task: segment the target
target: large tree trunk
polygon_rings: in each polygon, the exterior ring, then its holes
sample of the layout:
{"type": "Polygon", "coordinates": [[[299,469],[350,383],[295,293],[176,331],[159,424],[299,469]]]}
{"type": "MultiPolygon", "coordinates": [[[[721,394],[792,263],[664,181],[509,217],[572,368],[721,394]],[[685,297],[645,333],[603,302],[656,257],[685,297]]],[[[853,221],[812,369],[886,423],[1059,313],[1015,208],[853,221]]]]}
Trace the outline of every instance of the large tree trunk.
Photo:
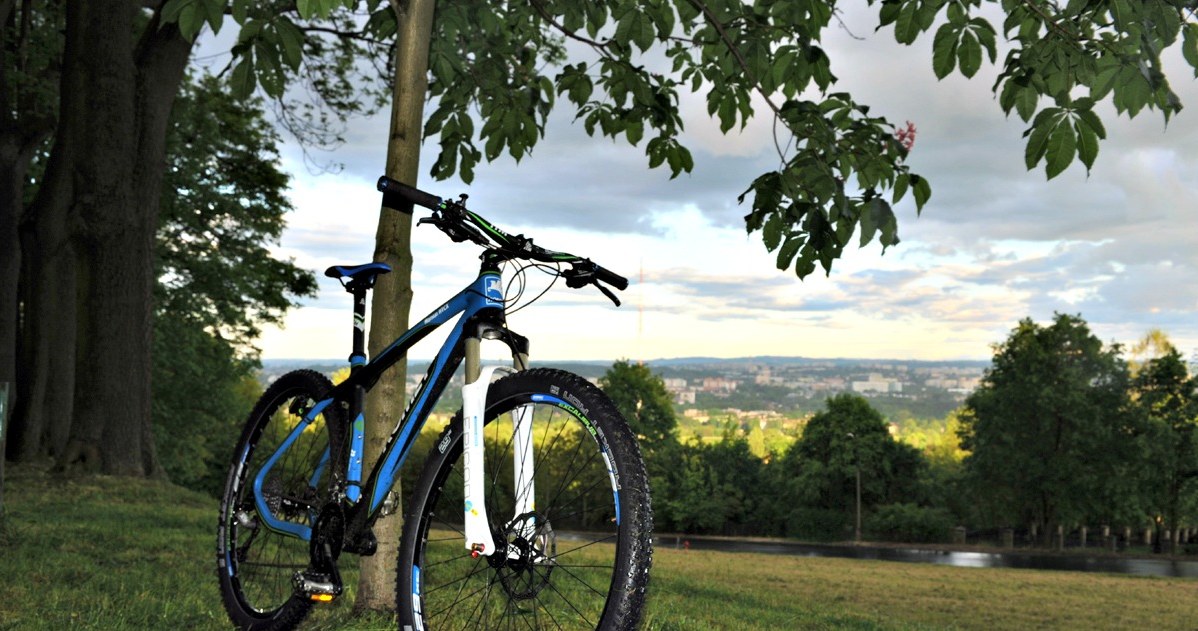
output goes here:
{"type": "MultiPolygon", "coordinates": [[[[434,12],[434,0],[411,0],[397,16],[398,22],[394,95],[386,169],[386,176],[414,186],[418,177],[424,101],[427,89],[428,55],[434,12]]],[[[389,263],[393,272],[380,277],[372,298],[369,349],[372,354],[379,352],[407,329],[412,293],[410,283],[412,261],[410,243],[412,217],[384,207],[380,212],[374,261],[389,263]]],[[[396,604],[396,559],[402,524],[402,507],[399,512],[379,519],[374,529],[379,545],[376,555],[362,558],[359,586],[355,607],[359,610],[393,611],[396,604]]],[[[376,462],[392,429],[403,415],[406,360],[390,370],[370,393],[367,404],[371,421],[367,427],[366,462],[376,462]]]]}
{"type": "Polygon", "coordinates": [[[62,151],[64,159],[51,161],[40,192],[64,195],[81,223],[77,243],[80,264],[79,309],[80,322],[75,385],[75,411],[70,442],[60,461],[63,466],[95,467],[106,473],[137,476],[161,473],[150,434],[150,337],[154,275],[152,258],[165,146],[167,118],[191,49],[173,24],[162,27],[154,19],[135,48],[135,18],[141,4],[120,0],[72,0],[68,5],[59,127],[53,157],[62,151]]]}

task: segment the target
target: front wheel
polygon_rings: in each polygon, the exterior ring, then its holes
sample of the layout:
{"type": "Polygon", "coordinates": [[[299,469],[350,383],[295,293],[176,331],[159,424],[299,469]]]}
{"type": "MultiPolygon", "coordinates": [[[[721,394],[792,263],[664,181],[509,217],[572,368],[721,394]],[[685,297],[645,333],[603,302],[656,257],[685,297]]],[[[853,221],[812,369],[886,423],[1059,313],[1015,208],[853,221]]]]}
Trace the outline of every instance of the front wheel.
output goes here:
{"type": "Polygon", "coordinates": [[[457,415],[435,443],[411,498],[400,549],[397,592],[400,629],[632,629],[640,619],[651,562],[652,520],[647,476],[635,439],[613,404],[600,390],[576,375],[556,370],[536,369],[511,375],[490,385],[484,421],[486,512],[497,549],[490,555],[473,556],[465,544],[461,414],[457,415]],[[533,502],[517,500],[512,422],[517,409],[525,420],[531,411],[533,451],[533,502]]]}

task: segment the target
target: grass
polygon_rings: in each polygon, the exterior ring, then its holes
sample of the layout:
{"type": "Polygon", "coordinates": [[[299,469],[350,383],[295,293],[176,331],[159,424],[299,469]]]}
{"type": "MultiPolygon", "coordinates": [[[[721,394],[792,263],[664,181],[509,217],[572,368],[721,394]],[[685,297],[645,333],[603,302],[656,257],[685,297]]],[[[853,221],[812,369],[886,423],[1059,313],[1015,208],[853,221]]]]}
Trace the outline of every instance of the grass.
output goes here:
{"type": "MultiPolygon", "coordinates": [[[[1178,629],[1198,629],[1198,580],[1079,573],[966,568],[868,561],[660,549],[656,552],[650,598],[644,628],[653,631],[728,629],[1178,629]]],[[[165,483],[101,477],[57,478],[21,466],[7,470],[5,531],[0,546],[0,630],[121,629],[228,629],[214,576],[216,501],[165,483]]],[[[304,629],[395,629],[387,616],[353,617],[352,588],[336,605],[321,608],[304,629]]],[[[346,577],[353,579],[352,563],[346,563],[346,577]]]]}

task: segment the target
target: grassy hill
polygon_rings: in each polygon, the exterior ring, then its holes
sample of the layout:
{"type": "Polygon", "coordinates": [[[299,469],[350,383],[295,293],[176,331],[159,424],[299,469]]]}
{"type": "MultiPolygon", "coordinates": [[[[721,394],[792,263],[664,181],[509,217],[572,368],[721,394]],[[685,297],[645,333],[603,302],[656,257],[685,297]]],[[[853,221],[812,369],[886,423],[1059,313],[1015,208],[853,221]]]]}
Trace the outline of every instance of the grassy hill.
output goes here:
{"type": "MultiPolygon", "coordinates": [[[[656,553],[646,630],[771,629],[1193,629],[1198,623],[1198,581],[1058,572],[961,568],[893,563],[660,549],[656,553]]],[[[10,468],[6,482],[7,520],[0,533],[0,630],[123,629],[228,629],[214,579],[216,500],[166,483],[102,477],[58,478],[24,467],[10,468]]],[[[322,609],[306,629],[394,629],[385,617],[353,618],[352,590],[339,604],[322,609]]]]}

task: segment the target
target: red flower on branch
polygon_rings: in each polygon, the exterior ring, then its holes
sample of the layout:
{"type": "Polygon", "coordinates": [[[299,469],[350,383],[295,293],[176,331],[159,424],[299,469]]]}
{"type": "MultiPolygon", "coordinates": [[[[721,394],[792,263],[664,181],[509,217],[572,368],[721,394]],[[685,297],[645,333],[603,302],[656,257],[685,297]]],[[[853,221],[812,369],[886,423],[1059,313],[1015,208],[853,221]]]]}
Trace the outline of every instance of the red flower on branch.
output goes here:
{"type": "Polygon", "coordinates": [[[896,129],[895,136],[896,140],[908,151],[912,149],[915,143],[916,129],[915,125],[911,121],[907,121],[905,128],[896,129]]]}

